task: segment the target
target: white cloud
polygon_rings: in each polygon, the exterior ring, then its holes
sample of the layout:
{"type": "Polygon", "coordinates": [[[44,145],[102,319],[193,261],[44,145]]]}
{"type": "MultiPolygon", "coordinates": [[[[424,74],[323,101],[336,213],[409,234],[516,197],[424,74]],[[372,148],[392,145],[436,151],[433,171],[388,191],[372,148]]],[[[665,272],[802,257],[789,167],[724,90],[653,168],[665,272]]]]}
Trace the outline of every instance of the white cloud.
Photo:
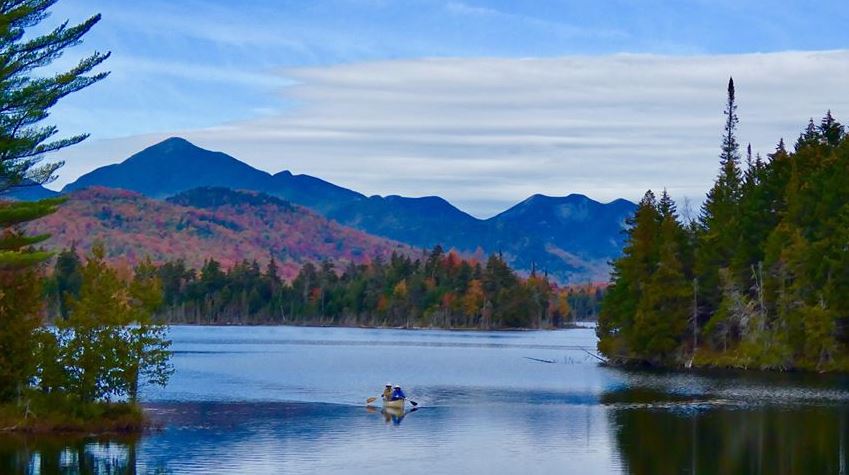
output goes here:
{"type": "Polygon", "coordinates": [[[708,56],[623,55],[542,59],[425,59],[366,63],[286,70],[283,75],[297,83],[280,92],[297,106],[286,113],[204,129],[85,145],[67,153],[70,158],[86,156],[63,171],[63,184],[95,165],[121,160],[140,143],[179,133],[205,147],[224,151],[271,173],[284,169],[314,175],[367,194],[440,195],[478,216],[488,216],[534,193],[561,195],[577,192],[605,201],[621,197],[637,200],[647,188],[668,188],[678,199],[688,196],[699,202],[716,174],[727,78],[733,74],[738,89],[741,143],[751,142],[756,152],[769,153],[781,136],[791,143],[810,116],[819,119],[828,108],[849,123],[849,51],[834,51],[708,56]]]}
{"type": "Polygon", "coordinates": [[[622,30],[593,27],[582,27],[566,23],[546,20],[531,16],[509,13],[493,8],[474,5],[462,2],[452,1],[445,4],[445,9],[451,14],[470,17],[480,20],[492,20],[514,25],[519,24],[550,34],[560,39],[589,38],[623,39],[629,36],[622,30]]]}

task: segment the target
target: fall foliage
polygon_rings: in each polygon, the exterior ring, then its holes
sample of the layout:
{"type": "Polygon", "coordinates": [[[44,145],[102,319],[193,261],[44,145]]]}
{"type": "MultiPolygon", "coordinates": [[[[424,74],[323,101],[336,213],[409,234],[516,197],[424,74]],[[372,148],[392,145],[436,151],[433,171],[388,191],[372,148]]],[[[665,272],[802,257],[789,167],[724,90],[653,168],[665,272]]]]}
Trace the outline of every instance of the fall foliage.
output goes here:
{"type": "Polygon", "coordinates": [[[201,188],[183,193],[166,201],[150,199],[133,192],[103,188],[92,188],[70,194],[58,213],[43,218],[27,226],[32,233],[49,233],[53,236],[45,245],[47,249],[56,251],[74,246],[81,252],[88,252],[96,241],[108,242],[106,258],[111,264],[131,267],[148,258],[157,263],[182,259],[190,267],[201,268],[206,258],[213,258],[226,269],[246,260],[267,263],[271,256],[277,260],[281,277],[293,278],[305,262],[329,259],[340,265],[350,262],[362,264],[377,256],[388,258],[393,252],[412,253],[412,249],[402,244],[376,237],[338,224],[301,207],[271,196],[222,188],[201,188]]]}
{"type": "MultiPolygon", "coordinates": [[[[411,255],[392,253],[387,261],[379,256],[367,263],[338,266],[329,260],[305,263],[291,280],[283,279],[276,260],[272,258],[264,266],[256,261],[244,260],[229,268],[211,257],[197,270],[182,260],[170,261],[158,265],[148,264],[148,273],[156,276],[163,289],[163,303],[158,313],[170,322],[209,324],[235,323],[242,324],[264,323],[463,328],[554,328],[566,325],[576,320],[593,319],[604,288],[596,285],[560,287],[543,275],[518,276],[498,255],[490,256],[485,263],[463,258],[454,251],[446,252],[439,246],[430,251],[411,255]]],[[[76,285],[83,265],[75,250],[63,250],[56,263],[49,287],[52,314],[62,316],[62,302],[80,295],[76,285]]]]}

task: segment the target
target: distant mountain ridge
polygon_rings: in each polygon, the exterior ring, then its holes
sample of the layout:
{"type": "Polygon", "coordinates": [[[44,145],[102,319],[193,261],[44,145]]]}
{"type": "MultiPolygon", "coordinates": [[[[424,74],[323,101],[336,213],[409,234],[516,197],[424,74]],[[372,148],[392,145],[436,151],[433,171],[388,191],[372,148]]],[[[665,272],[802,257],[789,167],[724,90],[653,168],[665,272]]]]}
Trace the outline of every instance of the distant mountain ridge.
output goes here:
{"type": "Polygon", "coordinates": [[[496,216],[484,220],[473,217],[438,197],[367,196],[308,175],[297,175],[284,171],[273,175],[256,169],[224,153],[205,150],[181,138],[171,138],[136,153],[121,163],[98,168],[65,187],[63,193],[94,186],[132,190],[153,198],[164,198],[195,188],[212,186],[266,193],[306,207],[340,223],[372,234],[418,247],[430,248],[437,244],[467,253],[503,253],[513,267],[526,271],[533,269],[546,272],[562,281],[607,281],[608,261],[620,254],[623,243],[622,231],[625,218],[633,212],[635,205],[623,199],[604,204],[582,195],[559,197],[535,195],[496,216]]]}
{"type": "Polygon", "coordinates": [[[62,189],[63,193],[95,186],[124,189],[138,192],[152,198],[165,198],[178,193],[200,187],[225,187],[235,189],[259,191],[278,196],[292,202],[313,208],[321,212],[328,203],[364,200],[365,196],[308,175],[294,175],[287,170],[273,175],[255,168],[227,154],[203,149],[182,138],[172,137],[138,152],[120,163],[104,166],[82,176],[62,189]]]}
{"type": "Polygon", "coordinates": [[[23,184],[14,188],[6,190],[0,194],[0,200],[32,201],[55,197],[60,195],[60,193],[49,189],[31,180],[24,180],[23,184]]]}

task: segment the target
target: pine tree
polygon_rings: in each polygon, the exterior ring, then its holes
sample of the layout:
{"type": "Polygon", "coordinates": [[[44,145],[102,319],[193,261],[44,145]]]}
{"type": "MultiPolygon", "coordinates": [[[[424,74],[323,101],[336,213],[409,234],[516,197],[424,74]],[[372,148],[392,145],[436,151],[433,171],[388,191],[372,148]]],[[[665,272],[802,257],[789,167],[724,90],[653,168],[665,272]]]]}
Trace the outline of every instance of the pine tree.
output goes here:
{"type": "Polygon", "coordinates": [[[633,217],[628,219],[627,239],[622,256],[613,263],[611,283],[601,309],[597,331],[600,340],[598,346],[601,352],[611,358],[630,358],[634,348],[634,334],[635,316],[645,288],[659,261],[657,239],[661,219],[656,198],[653,192],[649,189],[639,203],[633,217]]]}
{"type": "MultiPolygon", "coordinates": [[[[55,179],[55,171],[62,166],[62,162],[43,163],[46,154],[60,150],[80,142],[89,135],[84,134],[62,139],[52,140],[58,131],[57,126],[42,126],[42,121],[48,117],[50,109],[63,98],[105,78],[108,73],[104,72],[88,75],[95,68],[108,58],[109,54],[95,53],[83,59],[73,69],[47,77],[32,77],[33,70],[47,66],[62,55],[66,48],[79,44],[84,36],[101,18],[97,15],[76,26],[69,27],[67,21],[43,36],[27,37],[27,30],[36,26],[49,16],[48,9],[58,0],[17,0],[0,3],[0,112],[0,195],[16,187],[45,184],[55,179]]],[[[1,202],[0,207],[0,267],[24,267],[45,260],[48,254],[27,251],[27,247],[45,240],[47,236],[26,236],[13,229],[18,225],[54,212],[60,200],[52,199],[34,203],[17,203],[1,202]]]]}
{"type": "Polygon", "coordinates": [[[67,302],[68,297],[78,297],[82,283],[82,276],[81,274],[82,262],[77,253],[76,246],[72,245],[71,249],[66,249],[60,252],[57,256],[53,274],[53,280],[55,283],[55,291],[59,316],[66,319],[68,315],[67,302]]]}
{"type": "Polygon", "coordinates": [[[61,199],[49,199],[36,202],[18,202],[0,201],[0,268],[12,271],[16,269],[26,269],[41,263],[51,255],[47,252],[35,250],[33,246],[47,239],[48,235],[27,236],[21,229],[20,225],[53,213],[57,210],[62,201],[61,199]]]}
{"type": "MultiPolygon", "coordinates": [[[[747,168],[744,172],[739,204],[738,221],[740,238],[735,248],[730,263],[733,280],[741,284],[742,289],[750,292],[754,287],[752,268],[762,265],[764,257],[763,250],[770,231],[776,226],[779,215],[776,211],[782,207],[780,197],[783,191],[784,184],[775,182],[777,177],[771,175],[770,169],[759,154],[753,159],[749,158],[747,168]]],[[[781,160],[786,153],[779,152],[783,147],[783,140],[772,157],[779,156],[781,160]]],[[[751,158],[751,146],[747,155],[751,158]]]]}
{"type": "Polygon", "coordinates": [[[41,322],[37,311],[41,305],[42,300],[41,287],[41,277],[37,268],[31,266],[21,269],[0,268],[0,401],[4,402],[12,400],[19,396],[36,368],[36,355],[33,351],[36,346],[36,332],[41,322]]]}
{"type": "Polygon", "coordinates": [[[720,291],[719,270],[729,266],[740,237],[739,214],[739,204],[741,192],[742,178],[740,167],[739,145],[736,138],[736,131],[738,122],[734,83],[732,77],[728,84],[728,95],[725,113],[726,119],[720,157],[720,172],[714,185],[707,195],[700,218],[700,232],[698,249],[696,257],[696,266],[701,292],[701,301],[709,315],[718,307],[721,296],[720,291]]]}
{"type": "Polygon", "coordinates": [[[676,353],[684,339],[691,311],[693,289],[689,280],[685,274],[679,237],[683,231],[673,207],[666,212],[662,220],[657,238],[659,250],[659,260],[653,274],[648,278],[635,314],[633,351],[645,360],[669,363],[675,361],[676,353]]]}
{"type": "Polygon", "coordinates": [[[281,283],[281,279],[279,273],[279,268],[274,257],[272,255],[269,260],[266,270],[265,275],[270,281],[276,285],[281,283]]]}
{"type": "Polygon", "coordinates": [[[823,118],[818,128],[819,133],[822,137],[824,142],[831,147],[835,147],[839,145],[846,133],[843,126],[833,118],[831,111],[829,109],[823,118]]]}
{"type": "Polygon", "coordinates": [[[804,131],[800,135],[795,146],[796,151],[808,145],[814,145],[820,143],[821,137],[819,129],[814,122],[811,117],[804,131]]]}
{"type": "Polygon", "coordinates": [[[83,36],[101,19],[98,14],[78,25],[69,27],[67,21],[43,36],[27,37],[27,30],[38,25],[49,16],[48,9],[58,0],[15,0],[0,3],[0,91],[1,110],[0,123],[0,192],[27,183],[44,184],[55,178],[55,172],[63,162],[42,163],[46,153],[57,151],[80,142],[86,138],[87,133],[57,140],[51,140],[59,130],[54,126],[39,125],[48,115],[48,111],[64,97],[85,88],[107,76],[106,72],[87,75],[109,57],[109,53],[95,53],[83,59],[73,69],[47,77],[32,77],[32,71],[48,65],[61,56],[66,48],[79,44],[83,36]]]}
{"type": "MultiPolygon", "coordinates": [[[[78,143],[86,138],[86,134],[53,140],[58,131],[56,127],[42,125],[51,108],[64,97],[104,78],[107,73],[88,74],[110,55],[96,53],[84,59],[70,70],[47,77],[33,76],[34,70],[47,66],[60,57],[65,49],[80,43],[82,38],[100,19],[99,14],[76,26],[69,27],[67,22],[40,36],[28,34],[48,16],[48,9],[58,0],[14,0],[0,3],[0,195],[16,187],[31,184],[43,184],[53,180],[61,162],[43,163],[46,154],[78,143]]],[[[40,291],[41,281],[37,266],[50,255],[32,250],[33,246],[49,236],[28,236],[20,230],[20,225],[56,211],[61,200],[52,199],[31,203],[0,201],[0,294],[0,347],[4,356],[0,360],[0,400],[5,401],[18,394],[34,371],[34,352],[40,304],[31,297],[40,291]]]]}

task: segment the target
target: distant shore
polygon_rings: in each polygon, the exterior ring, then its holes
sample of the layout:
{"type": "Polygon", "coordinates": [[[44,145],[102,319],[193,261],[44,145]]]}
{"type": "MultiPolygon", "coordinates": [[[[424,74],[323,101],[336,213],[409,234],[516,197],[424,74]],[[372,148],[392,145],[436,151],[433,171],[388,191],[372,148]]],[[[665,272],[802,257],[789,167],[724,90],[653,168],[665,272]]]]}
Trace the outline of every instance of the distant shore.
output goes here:
{"type": "Polygon", "coordinates": [[[415,330],[419,331],[426,330],[461,331],[495,332],[547,331],[584,328],[589,328],[595,321],[578,321],[556,327],[536,328],[529,327],[513,328],[508,327],[498,328],[463,327],[434,327],[400,326],[362,325],[326,324],[313,322],[304,324],[285,322],[278,323],[260,322],[247,322],[243,323],[229,322],[170,322],[166,325],[175,326],[244,327],[291,327],[314,328],[348,328],[371,329],[415,330]]]}

